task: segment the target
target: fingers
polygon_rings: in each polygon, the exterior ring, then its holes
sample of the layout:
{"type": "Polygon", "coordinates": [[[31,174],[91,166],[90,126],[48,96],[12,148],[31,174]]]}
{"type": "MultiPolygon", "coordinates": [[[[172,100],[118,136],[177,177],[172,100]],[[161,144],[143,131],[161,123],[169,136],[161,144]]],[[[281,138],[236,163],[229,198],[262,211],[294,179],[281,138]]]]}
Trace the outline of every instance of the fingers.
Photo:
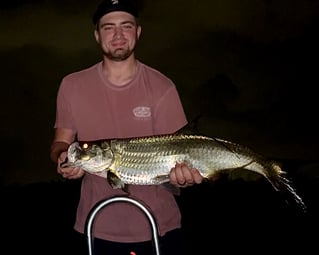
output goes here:
{"type": "Polygon", "coordinates": [[[176,164],[174,168],[171,169],[170,174],[170,182],[175,185],[180,186],[182,186],[186,184],[186,179],[184,177],[182,168],[180,164],[176,164]]]}
{"type": "Polygon", "coordinates": [[[62,168],[58,166],[57,171],[63,178],[70,179],[77,179],[83,176],[84,175],[84,171],[82,169],[78,168],[62,168]]]}
{"type": "Polygon", "coordinates": [[[66,168],[61,168],[59,163],[57,166],[57,173],[61,175],[65,174],[64,173],[65,170],[66,172],[66,168]]]}
{"type": "Polygon", "coordinates": [[[200,173],[197,169],[193,168],[190,169],[185,163],[180,163],[182,164],[177,163],[174,168],[171,169],[170,176],[170,180],[171,184],[176,185],[180,187],[192,186],[194,183],[199,184],[202,182],[203,178],[200,174],[200,173]]]}
{"type": "Polygon", "coordinates": [[[189,184],[193,184],[194,181],[193,180],[192,174],[189,170],[188,166],[184,163],[180,163],[182,164],[177,164],[175,168],[176,169],[175,172],[178,184],[182,185],[189,184]]]}
{"type": "Polygon", "coordinates": [[[194,181],[196,184],[200,184],[203,180],[203,177],[197,169],[193,168],[192,167],[191,171],[194,181]]]}
{"type": "Polygon", "coordinates": [[[62,168],[61,165],[67,160],[67,156],[66,152],[62,152],[59,156],[58,159],[57,168],[57,172],[63,176],[66,172],[68,172],[67,168],[62,168]]]}
{"type": "Polygon", "coordinates": [[[82,169],[78,168],[74,168],[69,174],[64,176],[64,178],[71,179],[77,179],[83,176],[84,175],[84,171],[82,169]]]}

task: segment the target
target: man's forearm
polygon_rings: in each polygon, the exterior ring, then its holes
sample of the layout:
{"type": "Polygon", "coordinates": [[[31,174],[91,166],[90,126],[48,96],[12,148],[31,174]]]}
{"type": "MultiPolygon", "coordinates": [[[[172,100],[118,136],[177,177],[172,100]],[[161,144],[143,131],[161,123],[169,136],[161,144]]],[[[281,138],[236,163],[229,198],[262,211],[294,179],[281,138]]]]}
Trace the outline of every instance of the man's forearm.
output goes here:
{"type": "Polygon", "coordinates": [[[51,160],[55,163],[58,163],[58,159],[61,153],[68,150],[69,144],[65,142],[53,142],[51,146],[50,152],[50,156],[51,160]]]}

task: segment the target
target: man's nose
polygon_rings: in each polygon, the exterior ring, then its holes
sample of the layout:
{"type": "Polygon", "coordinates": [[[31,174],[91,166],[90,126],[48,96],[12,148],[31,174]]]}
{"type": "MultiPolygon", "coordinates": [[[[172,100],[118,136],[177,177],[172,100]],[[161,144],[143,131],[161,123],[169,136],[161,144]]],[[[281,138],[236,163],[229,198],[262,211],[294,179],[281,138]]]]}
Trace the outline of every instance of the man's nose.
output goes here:
{"type": "Polygon", "coordinates": [[[123,31],[121,27],[115,27],[114,32],[114,36],[117,38],[121,37],[123,35],[123,31]]]}

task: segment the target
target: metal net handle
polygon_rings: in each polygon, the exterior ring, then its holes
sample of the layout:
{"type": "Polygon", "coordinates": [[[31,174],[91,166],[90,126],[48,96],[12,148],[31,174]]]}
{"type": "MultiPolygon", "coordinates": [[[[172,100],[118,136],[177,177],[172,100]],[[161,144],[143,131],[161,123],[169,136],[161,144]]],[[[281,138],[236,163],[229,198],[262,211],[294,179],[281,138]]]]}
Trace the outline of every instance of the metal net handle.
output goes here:
{"type": "Polygon", "coordinates": [[[155,250],[156,255],[160,255],[159,246],[158,230],[156,222],[153,216],[147,208],[140,202],[134,199],[126,197],[113,197],[115,198],[110,198],[102,201],[97,204],[92,210],[88,217],[87,222],[87,227],[86,227],[88,243],[89,255],[94,255],[93,250],[93,237],[92,233],[94,220],[97,213],[102,209],[108,205],[115,202],[125,202],[130,203],[136,206],[142,210],[147,217],[149,221],[152,228],[153,242],[155,250]]]}

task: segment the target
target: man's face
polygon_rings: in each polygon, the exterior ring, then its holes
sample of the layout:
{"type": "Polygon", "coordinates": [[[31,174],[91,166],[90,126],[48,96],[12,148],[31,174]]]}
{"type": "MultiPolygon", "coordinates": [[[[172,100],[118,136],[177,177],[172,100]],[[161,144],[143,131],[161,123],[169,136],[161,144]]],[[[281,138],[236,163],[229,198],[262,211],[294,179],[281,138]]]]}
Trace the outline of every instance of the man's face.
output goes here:
{"type": "Polygon", "coordinates": [[[121,61],[127,59],[133,53],[138,39],[141,31],[141,27],[137,25],[134,16],[128,13],[124,12],[116,11],[117,12],[112,12],[105,15],[101,18],[95,31],[95,36],[96,40],[100,45],[104,55],[108,58],[115,61],[121,61]]]}

